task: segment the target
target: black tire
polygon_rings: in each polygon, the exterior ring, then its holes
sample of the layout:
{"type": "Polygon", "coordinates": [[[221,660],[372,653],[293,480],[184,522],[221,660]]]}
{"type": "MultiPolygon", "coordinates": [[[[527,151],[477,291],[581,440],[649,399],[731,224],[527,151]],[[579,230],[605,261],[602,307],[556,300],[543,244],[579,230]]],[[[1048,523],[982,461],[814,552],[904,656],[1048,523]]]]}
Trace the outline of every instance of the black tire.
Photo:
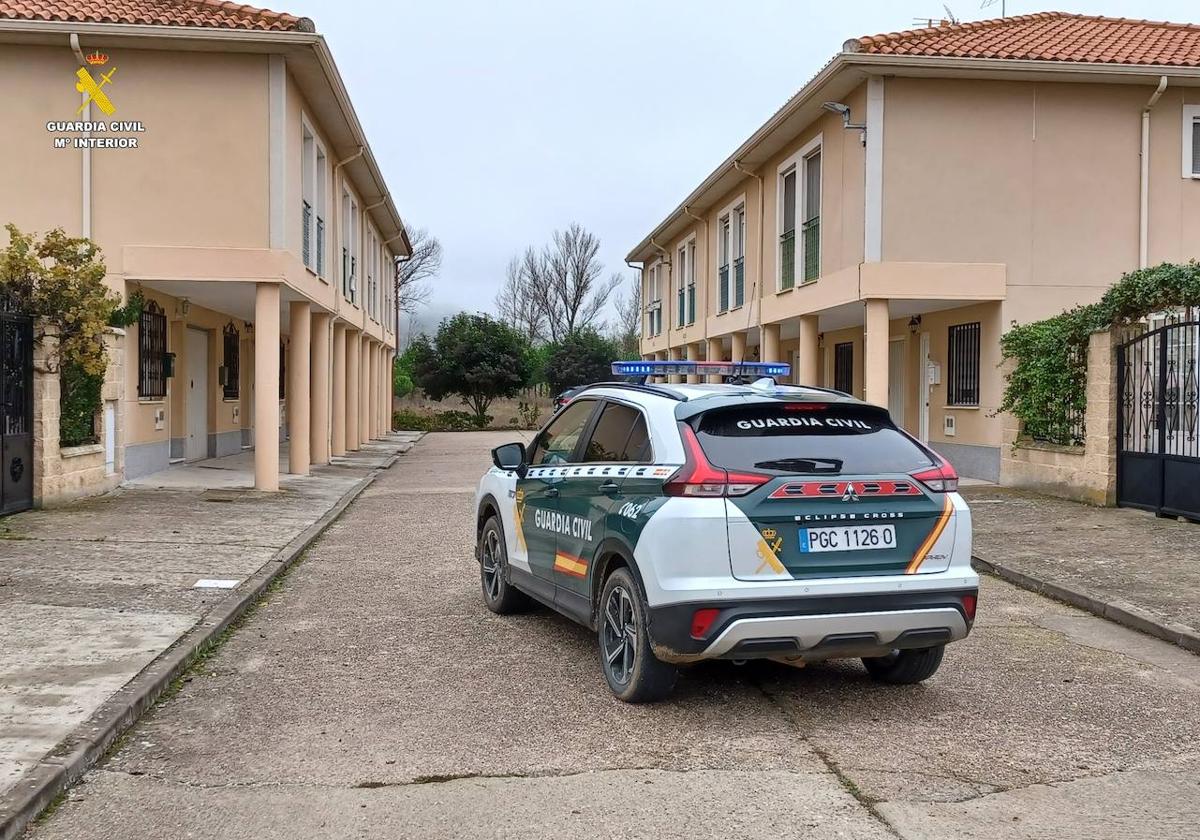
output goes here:
{"type": "Polygon", "coordinates": [[[497,614],[504,615],[522,611],[530,605],[528,597],[510,584],[506,548],[503,531],[498,519],[494,516],[488,519],[481,532],[478,553],[480,564],[480,576],[483,599],[488,609],[497,614]]]}
{"type": "Polygon", "coordinates": [[[667,697],[673,690],[678,674],[675,667],[656,658],[650,646],[647,629],[647,610],[638,586],[631,573],[626,568],[617,568],[607,579],[600,598],[597,628],[601,667],[610,690],[620,700],[630,703],[653,702],[667,697]]]}
{"type": "Polygon", "coordinates": [[[927,679],[937,671],[943,659],[945,646],[939,645],[932,647],[919,649],[895,650],[887,656],[866,658],[862,660],[870,676],[876,681],[889,684],[902,685],[916,684],[927,679]]]}

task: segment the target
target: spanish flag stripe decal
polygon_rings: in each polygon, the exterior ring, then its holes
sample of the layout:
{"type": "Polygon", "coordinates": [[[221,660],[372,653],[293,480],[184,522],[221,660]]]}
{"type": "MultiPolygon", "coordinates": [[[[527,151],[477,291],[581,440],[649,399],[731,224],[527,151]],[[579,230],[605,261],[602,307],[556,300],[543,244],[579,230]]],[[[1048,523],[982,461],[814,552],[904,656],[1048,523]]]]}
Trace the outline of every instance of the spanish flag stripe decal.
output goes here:
{"type": "Polygon", "coordinates": [[[567,554],[559,552],[555,555],[554,570],[569,575],[577,577],[586,577],[588,568],[588,563],[583,559],[567,554]]]}
{"type": "Polygon", "coordinates": [[[905,570],[905,574],[915,574],[923,562],[926,556],[936,543],[945,529],[953,513],[953,504],[949,494],[945,494],[943,510],[939,518],[930,533],[919,547],[905,570]]]}

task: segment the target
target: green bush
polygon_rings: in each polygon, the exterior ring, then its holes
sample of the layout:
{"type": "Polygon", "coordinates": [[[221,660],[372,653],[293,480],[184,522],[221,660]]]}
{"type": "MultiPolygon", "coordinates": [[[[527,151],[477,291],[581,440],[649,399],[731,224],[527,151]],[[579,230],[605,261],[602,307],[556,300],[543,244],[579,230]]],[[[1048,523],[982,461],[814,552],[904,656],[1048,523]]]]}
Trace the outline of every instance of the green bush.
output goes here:
{"type": "Polygon", "coordinates": [[[612,380],[611,363],[618,358],[618,349],[613,342],[591,329],[575,331],[558,344],[550,345],[550,353],[545,365],[545,378],[554,393],[558,393],[569,388],[592,383],[612,380]]]}
{"type": "Polygon", "coordinates": [[[104,375],[89,373],[76,363],[64,360],[60,369],[60,446],[68,447],[94,443],[98,440],[95,427],[95,417],[101,406],[101,391],[104,375]]]}
{"type": "Polygon", "coordinates": [[[393,427],[400,430],[421,431],[473,431],[487,428],[494,418],[490,415],[483,415],[481,419],[471,412],[451,410],[432,413],[425,413],[408,410],[400,410],[393,413],[393,427]]]}
{"type": "Polygon", "coordinates": [[[1016,361],[1013,370],[1008,374],[1004,393],[998,412],[1010,412],[1021,421],[1023,434],[1035,439],[1066,445],[1082,443],[1071,420],[1086,410],[1087,350],[1090,333],[1137,321],[1154,313],[1167,311],[1177,307],[1200,305],[1200,264],[1191,260],[1188,264],[1164,264],[1127,273],[1094,304],[1079,306],[1052,318],[1013,327],[1001,339],[1002,358],[1016,361]]]}

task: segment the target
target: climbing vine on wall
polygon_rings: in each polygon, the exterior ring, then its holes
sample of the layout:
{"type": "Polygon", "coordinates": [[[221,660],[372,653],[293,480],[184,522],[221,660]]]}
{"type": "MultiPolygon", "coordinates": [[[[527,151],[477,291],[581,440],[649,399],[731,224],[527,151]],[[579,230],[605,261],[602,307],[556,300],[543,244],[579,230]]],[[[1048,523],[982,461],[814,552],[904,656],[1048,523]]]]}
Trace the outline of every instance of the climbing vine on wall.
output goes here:
{"type": "Polygon", "coordinates": [[[1024,435],[1050,443],[1073,444],[1082,442],[1082,416],[1086,406],[1088,337],[1094,332],[1132,323],[1154,313],[1169,311],[1174,308],[1200,306],[1200,264],[1194,261],[1183,264],[1164,264],[1127,273],[1094,304],[1079,306],[1051,318],[1013,327],[1001,339],[1002,357],[1016,362],[1008,377],[999,412],[1012,412],[1021,422],[1024,435]]]}

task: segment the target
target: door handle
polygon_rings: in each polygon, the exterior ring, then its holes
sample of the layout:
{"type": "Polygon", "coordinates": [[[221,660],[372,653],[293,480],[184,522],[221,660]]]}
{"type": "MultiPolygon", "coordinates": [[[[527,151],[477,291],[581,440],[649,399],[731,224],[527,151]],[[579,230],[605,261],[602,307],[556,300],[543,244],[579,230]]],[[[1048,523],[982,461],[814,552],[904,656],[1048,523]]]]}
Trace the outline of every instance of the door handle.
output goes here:
{"type": "Polygon", "coordinates": [[[605,494],[615,494],[619,489],[619,485],[615,482],[610,480],[603,483],[598,487],[599,491],[605,494]]]}
{"type": "Polygon", "coordinates": [[[545,496],[548,498],[557,498],[560,494],[559,488],[554,487],[550,487],[545,490],[545,496]]]}

